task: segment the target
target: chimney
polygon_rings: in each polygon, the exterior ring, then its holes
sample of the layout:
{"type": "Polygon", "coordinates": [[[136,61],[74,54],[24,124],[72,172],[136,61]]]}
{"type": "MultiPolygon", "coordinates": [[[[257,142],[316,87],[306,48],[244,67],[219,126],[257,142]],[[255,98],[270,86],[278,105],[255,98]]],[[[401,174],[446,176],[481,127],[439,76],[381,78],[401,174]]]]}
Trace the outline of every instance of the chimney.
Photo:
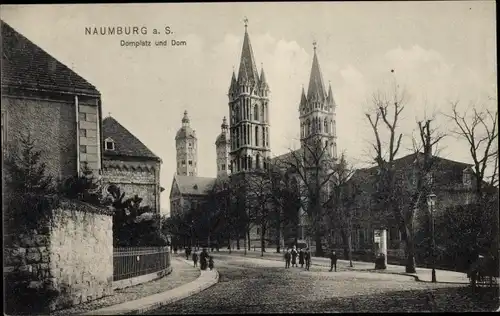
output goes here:
{"type": "Polygon", "coordinates": [[[48,70],[50,74],[51,72],[51,74],[55,72],[56,72],[57,65],[57,61],[53,59],[51,59],[50,61],[49,59],[48,66],[48,70]]]}

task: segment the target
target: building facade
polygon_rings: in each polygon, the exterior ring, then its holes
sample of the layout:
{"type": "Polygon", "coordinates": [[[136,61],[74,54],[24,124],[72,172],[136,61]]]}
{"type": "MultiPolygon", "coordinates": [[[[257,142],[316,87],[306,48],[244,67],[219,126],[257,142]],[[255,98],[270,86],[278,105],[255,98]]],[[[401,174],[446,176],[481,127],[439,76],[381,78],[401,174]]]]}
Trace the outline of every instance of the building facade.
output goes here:
{"type": "Polygon", "coordinates": [[[160,185],[160,175],[162,160],[149,149],[136,137],[114,118],[110,116],[104,119],[102,124],[104,141],[102,150],[103,154],[103,169],[102,178],[104,190],[111,185],[115,185],[120,188],[122,193],[125,193],[125,198],[130,198],[136,195],[143,199],[142,206],[150,206],[155,213],[160,214],[160,195],[163,189],[160,185]]]}
{"type": "Polygon", "coordinates": [[[84,166],[91,169],[96,177],[100,177],[102,167],[101,148],[102,141],[101,132],[101,94],[96,88],[80,76],[2,21],[1,25],[2,39],[1,121],[2,125],[2,174],[8,177],[4,164],[6,158],[20,150],[21,139],[29,137],[34,143],[35,149],[41,152],[41,160],[46,166],[46,173],[58,182],[79,174],[84,166]]]}
{"type": "MultiPolygon", "coordinates": [[[[354,254],[370,260],[378,250],[380,245],[374,233],[377,229],[387,229],[387,249],[388,259],[394,261],[403,261],[405,254],[404,244],[397,223],[390,219],[383,219],[376,215],[372,194],[376,192],[377,167],[356,170],[350,181],[361,188],[361,193],[356,198],[353,211],[353,226],[351,237],[354,254]]],[[[464,163],[434,156],[432,176],[432,193],[436,195],[436,201],[433,207],[433,212],[440,212],[452,206],[471,204],[474,194],[471,165],[464,163]]],[[[398,186],[401,186],[403,191],[410,192],[415,189],[417,170],[416,159],[421,159],[422,155],[409,154],[394,161],[398,186]]],[[[328,234],[330,246],[343,252],[343,240],[339,229],[334,229],[328,234]]],[[[422,209],[416,210],[415,223],[415,229],[421,227],[430,214],[427,206],[422,209]]]]}

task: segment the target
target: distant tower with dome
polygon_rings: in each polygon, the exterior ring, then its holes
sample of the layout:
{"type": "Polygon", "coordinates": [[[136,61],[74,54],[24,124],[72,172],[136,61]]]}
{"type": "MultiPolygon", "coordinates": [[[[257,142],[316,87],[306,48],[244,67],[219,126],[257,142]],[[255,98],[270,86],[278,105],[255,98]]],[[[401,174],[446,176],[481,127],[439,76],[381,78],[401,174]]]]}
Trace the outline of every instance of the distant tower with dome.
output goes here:
{"type": "Polygon", "coordinates": [[[215,143],[216,147],[216,153],[217,173],[217,177],[222,177],[230,175],[230,146],[229,127],[225,116],[221,125],[221,132],[218,136],[215,143]]]}
{"type": "Polygon", "coordinates": [[[197,176],[198,165],[197,146],[197,141],[196,132],[190,126],[190,122],[187,111],[184,111],[184,115],[182,119],[182,127],[178,131],[175,138],[176,144],[177,171],[177,175],[184,176],[197,176]]]}

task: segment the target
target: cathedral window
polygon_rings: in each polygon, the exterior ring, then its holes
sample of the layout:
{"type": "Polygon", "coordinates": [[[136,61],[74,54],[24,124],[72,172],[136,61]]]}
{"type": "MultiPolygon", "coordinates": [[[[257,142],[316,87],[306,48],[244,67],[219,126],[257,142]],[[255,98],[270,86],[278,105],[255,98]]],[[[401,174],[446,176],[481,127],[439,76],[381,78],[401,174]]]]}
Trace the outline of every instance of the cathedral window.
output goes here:
{"type": "Polygon", "coordinates": [[[192,165],[192,160],[189,160],[188,163],[191,167],[192,165]]]}
{"type": "Polygon", "coordinates": [[[259,134],[258,130],[258,126],[255,126],[255,146],[257,146],[258,148],[259,144],[259,137],[258,132],[259,134]]]}
{"type": "Polygon", "coordinates": [[[4,143],[5,145],[7,141],[6,134],[6,111],[1,110],[1,139],[2,153],[5,147],[6,149],[6,145],[4,148],[4,143]]]}
{"type": "Polygon", "coordinates": [[[261,108],[261,118],[263,122],[267,121],[266,113],[267,111],[267,105],[265,102],[261,108]]]}
{"type": "Polygon", "coordinates": [[[312,132],[312,129],[311,122],[308,118],[307,123],[307,130],[309,136],[312,132]]]}
{"type": "Polygon", "coordinates": [[[222,163],[221,168],[223,171],[226,169],[226,165],[224,164],[223,165],[222,163]]]}
{"type": "Polygon", "coordinates": [[[186,165],[186,161],[184,160],[182,160],[182,165],[185,166],[186,165]]]}
{"type": "Polygon", "coordinates": [[[261,155],[257,154],[256,159],[256,168],[259,168],[260,166],[260,156],[261,155]]]}
{"type": "Polygon", "coordinates": [[[105,140],[105,150],[111,150],[111,151],[115,150],[115,144],[113,140],[114,139],[108,138],[106,139],[105,140]]]}
{"type": "Polygon", "coordinates": [[[259,119],[258,115],[259,107],[258,109],[258,104],[255,104],[254,109],[254,120],[258,121],[259,119]]]}
{"type": "Polygon", "coordinates": [[[328,133],[328,122],[326,118],[325,117],[324,124],[324,132],[327,133],[328,133]]]}
{"type": "Polygon", "coordinates": [[[266,142],[266,131],[264,127],[262,129],[262,146],[265,147],[266,145],[265,146],[266,142]]]}
{"type": "Polygon", "coordinates": [[[265,146],[267,146],[268,148],[269,144],[269,136],[268,129],[266,126],[266,141],[265,146]]]}

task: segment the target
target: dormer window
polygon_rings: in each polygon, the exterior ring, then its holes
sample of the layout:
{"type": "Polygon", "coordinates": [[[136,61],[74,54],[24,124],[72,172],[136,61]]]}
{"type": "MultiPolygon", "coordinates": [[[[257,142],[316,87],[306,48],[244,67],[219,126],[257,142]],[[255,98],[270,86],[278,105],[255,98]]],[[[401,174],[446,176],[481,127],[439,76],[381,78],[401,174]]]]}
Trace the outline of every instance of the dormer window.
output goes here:
{"type": "Polygon", "coordinates": [[[113,140],[114,139],[108,138],[106,139],[105,140],[105,150],[107,150],[114,151],[115,149],[115,144],[113,140]]]}
{"type": "Polygon", "coordinates": [[[472,183],[471,171],[470,168],[467,168],[463,170],[463,185],[466,187],[470,187],[472,183]]]}

